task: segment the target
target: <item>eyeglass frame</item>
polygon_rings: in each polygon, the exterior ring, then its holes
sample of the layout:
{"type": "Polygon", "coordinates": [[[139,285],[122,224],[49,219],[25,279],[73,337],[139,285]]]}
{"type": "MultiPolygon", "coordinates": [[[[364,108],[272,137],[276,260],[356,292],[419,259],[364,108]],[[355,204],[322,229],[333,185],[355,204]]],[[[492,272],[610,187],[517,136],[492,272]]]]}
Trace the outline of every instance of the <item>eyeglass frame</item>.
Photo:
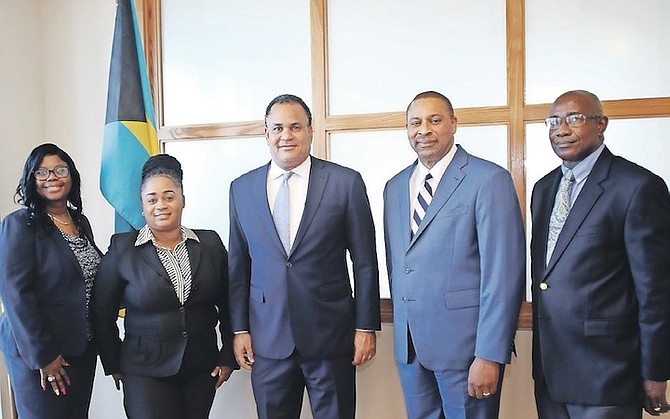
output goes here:
{"type": "Polygon", "coordinates": [[[577,128],[582,126],[589,120],[596,120],[600,119],[604,117],[604,115],[597,115],[587,116],[581,113],[576,113],[568,115],[564,118],[557,116],[552,116],[544,119],[545,126],[546,126],[550,129],[556,129],[561,126],[564,122],[571,128],[577,128]],[[559,119],[559,123],[554,125],[549,121],[559,119]],[[567,120],[571,118],[576,118],[576,120],[572,123],[567,120]]]}
{"type": "Polygon", "coordinates": [[[33,172],[35,179],[41,181],[45,181],[49,179],[51,172],[57,179],[69,177],[70,173],[70,170],[68,166],[59,166],[52,169],[43,168],[39,168],[33,172]],[[57,171],[64,169],[66,173],[61,177],[57,172],[57,171]],[[38,176],[38,172],[43,172],[46,171],[46,177],[38,176]]]}

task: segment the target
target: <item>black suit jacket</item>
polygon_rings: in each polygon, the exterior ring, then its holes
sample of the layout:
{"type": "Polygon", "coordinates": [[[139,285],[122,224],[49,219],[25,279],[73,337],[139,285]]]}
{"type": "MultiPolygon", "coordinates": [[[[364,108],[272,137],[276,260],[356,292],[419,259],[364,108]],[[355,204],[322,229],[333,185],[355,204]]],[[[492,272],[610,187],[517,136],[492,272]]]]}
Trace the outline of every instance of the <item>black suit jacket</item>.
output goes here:
{"type": "Polygon", "coordinates": [[[217,365],[235,366],[232,350],[230,327],[227,303],[227,252],[217,233],[207,230],[194,230],[200,241],[188,240],[187,245],[192,271],[192,284],[189,297],[182,307],[170,279],[151,241],[135,248],[137,232],[125,233],[112,236],[110,247],[99,268],[94,287],[93,300],[95,332],[105,373],[109,375],[118,372],[157,377],[174,376],[184,364],[192,371],[210,371],[217,365]],[[124,322],[125,338],[121,341],[117,324],[117,313],[122,302],[127,308],[124,322]],[[218,322],[224,346],[219,350],[217,342],[216,328],[218,322]]]}
{"type": "Polygon", "coordinates": [[[642,379],[664,381],[670,378],[670,200],[667,187],[662,179],[645,169],[620,157],[614,156],[606,147],[597,161],[573,207],[559,237],[551,259],[545,269],[545,257],[549,218],[561,176],[560,168],[551,172],[534,186],[531,205],[533,228],[531,243],[534,335],[533,358],[535,380],[544,380],[551,398],[562,403],[594,405],[619,405],[639,403],[643,398],[642,379]]]}
{"type": "MultiPolygon", "coordinates": [[[[5,311],[0,320],[0,349],[6,354],[21,357],[31,369],[36,370],[46,365],[62,353],[63,357],[81,355],[87,348],[86,303],[84,277],[80,265],[71,249],[56,227],[51,225],[41,226],[35,221],[28,227],[29,213],[25,208],[11,213],[4,219],[0,228],[0,295],[5,311]]],[[[95,247],[90,224],[83,216],[81,231],[95,247]]]]}

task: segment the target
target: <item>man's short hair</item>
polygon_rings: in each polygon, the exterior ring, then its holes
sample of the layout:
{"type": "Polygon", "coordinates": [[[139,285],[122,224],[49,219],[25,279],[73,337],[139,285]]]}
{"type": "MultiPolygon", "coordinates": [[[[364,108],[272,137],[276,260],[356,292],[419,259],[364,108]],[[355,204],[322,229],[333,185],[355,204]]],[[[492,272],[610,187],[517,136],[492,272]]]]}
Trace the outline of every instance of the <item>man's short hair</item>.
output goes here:
{"type": "Polygon", "coordinates": [[[300,105],[304,110],[307,116],[308,124],[310,128],[312,125],[312,114],[309,108],[306,104],[300,97],[290,94],[283,94],[274,98],[268,105],[266,109],[265,116],[265,123],[267,127],[267,119],[272,107],[277,104],[285,104],[296,103],[300,105]]]}
{"type": "Polygon", "coordinates": [[[407,107],[406,112],[406,116],[409,109],[413,103],[419,99],[430,98],[438,99],[444,102],[447,106],[449,110],[450,116],[453,117],[454,115],[454,110],[450,100],[447,97],[440,93],[435,91],[424,91],[415,96],[412,100],[407,107]]]}

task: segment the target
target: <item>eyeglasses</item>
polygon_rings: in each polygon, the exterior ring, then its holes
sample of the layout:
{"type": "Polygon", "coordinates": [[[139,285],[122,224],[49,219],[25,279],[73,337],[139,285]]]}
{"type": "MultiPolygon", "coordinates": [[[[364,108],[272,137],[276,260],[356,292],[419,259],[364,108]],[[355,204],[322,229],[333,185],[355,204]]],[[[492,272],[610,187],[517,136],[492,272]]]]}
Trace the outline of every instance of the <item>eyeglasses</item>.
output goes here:
{"type": "Polygon", "coordinates": [[[585,125],[587,120],[595,120],[599,119],[603,117],[602,115],[586,116],[580,113],[575,114],[571,114],[563,118],[555,116],[549,117],[544,120],[545,125],[551,129],[556,129],[560,127],[564,120],[568,126],[572,128],[577,128],[585,125]]]}
{"type": "Polygon", "coordinates": [[[48,179],[52,172],[56,178],[63,178],[69,176],[69,168],[66,166],[60,166],[53,169],[40,168],[34,171],[34,175],[37,180],[43,181],[48,179]]]}

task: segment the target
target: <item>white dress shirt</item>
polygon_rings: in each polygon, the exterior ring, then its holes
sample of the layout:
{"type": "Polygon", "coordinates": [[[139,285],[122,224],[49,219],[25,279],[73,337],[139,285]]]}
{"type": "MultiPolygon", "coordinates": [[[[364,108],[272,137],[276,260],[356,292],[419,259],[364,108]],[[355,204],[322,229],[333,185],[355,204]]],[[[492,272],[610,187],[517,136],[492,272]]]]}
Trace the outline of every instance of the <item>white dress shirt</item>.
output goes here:
{"type": "MultiPolygon", "coordinates": [[[[308,188],[311,165],[311,159],[309,156],[300,165],[291,170],[294,174],[290,177],[288,181],[290,193],[289,210],[289,229],[290,235],[289,246],[292,246],[298,230],[305,206],[308,188]]],[[[270,210],[272,213],[274,206],[276,196],[282,181],[282,175],[287,172],[272,161],[268,170],[267,187],[267,197],[270,210]]]]}

